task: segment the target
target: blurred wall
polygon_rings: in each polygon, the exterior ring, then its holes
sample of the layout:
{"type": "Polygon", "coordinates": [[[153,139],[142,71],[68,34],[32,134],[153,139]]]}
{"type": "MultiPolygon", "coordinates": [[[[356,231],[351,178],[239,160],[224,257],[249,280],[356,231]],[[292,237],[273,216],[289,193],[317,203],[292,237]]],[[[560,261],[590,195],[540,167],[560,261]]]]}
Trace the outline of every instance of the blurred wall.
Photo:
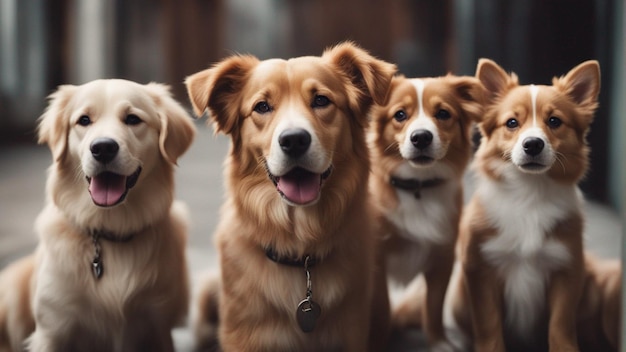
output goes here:
{"type": "Polygon", "coordinates": [[[214,61],[236,52],[255,54],[261,58],[319,55],[324,48],[343,40],[354,40],[376,56],[397,63],[402,73],[409,76],[441,75],[451,72],[458,74],[474,74],[477,58],[491,57],[506,69],[518,73],[522,83],[548,84],[553,76],[564,74],[575,65],[587,59],[598,59],[602,67],[601,104],[589,138],[592,148],[592,169],[582,187],[591,198],[606,201],[612,198],[619,181],[615,181],[615,160],[609,158],[619,146],[608,138],[619,138],[611,131],[623,126],[615,116],[623,114],[622,99],[610,90],[623,78],[623,62],[617,62],[614,43],[623,34],[616,30],[623,19],[620,15],[621,0],[577,0],[575,6],[568,0],[185,0],[0,0],[0,138],[3,142],[20,140],[32,141],[35,121],[45,106],[45,97],[59,84],[80,84],[95,78],[124,78],[142,82],[157,81],[169,84],[180,101],[187,102],[183,81],[187,75],[210,66],[214,61]]]}

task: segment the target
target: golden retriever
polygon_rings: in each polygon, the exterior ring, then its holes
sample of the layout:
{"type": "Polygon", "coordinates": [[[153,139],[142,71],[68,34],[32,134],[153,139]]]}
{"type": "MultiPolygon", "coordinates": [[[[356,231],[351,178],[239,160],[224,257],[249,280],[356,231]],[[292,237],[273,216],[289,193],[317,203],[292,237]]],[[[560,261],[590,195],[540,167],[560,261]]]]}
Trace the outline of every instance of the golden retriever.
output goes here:
{"type": "Polygon", "coordinates": [[[80,86],[62,85],[51,97],[49,107],[39,120],[39,142],[49,144],[54,161],[48,171],[46,203],[35,224],[40,241],[35,254],[8,268],[0,277],[0,347],[20,352],[26,338],[29,350],[36,351],[173,351],[171,328],[183,320],[188,308],[188,285],[185,253],[187,226],[187,213],[183,203],[174,202],[174,167],[178,158],[188,149],[195,132],[195,127],[186,111],[172,99],[167,87],[154,83],[143,85],[123,80],[96,80],[80,86]]]}
{"type": "Polygon", "coordinates": [[[392,320],[395,327],[420,326],[425,330],[432,351],[445,351],[451,348],[446,341],[442,320],[443,305],[447,287],[454,261],[454,252],[463,202],[463,176],[472,152],[471,131],[474,123],[482,117],[485,92],[481,83],[474,77],[446,75],[442,77],[420,78],[394,77],[388,104],[373,108],[369,137],[372,159],[372,176],[370,180],[370,188],[385,223],[385,250],[387,258],[387,267],[390,277],[405,285],[413,281],[394,310],[392,320]],[[427,289],[425,296],[419,298],[414,289],[421,283],[419,273],[423,273],[427,289]]]}
{"type": "MultiPolygon", "coordinates": [[[[288,60],[274,59],[261,61],[252,56],[233,56],[187,78],[188,93],[197,114],[202,114],[208,108],[217,130],[231,136],[232,145],[226,162],[227,199],[223,205],[215,239],[220,256],[221,288],[218,293],[200,297],[202,307],[216,307],[206,300],[219,298],[219,342],[225,351],[363,351],[381,349],[385,342],[389,311],[384,273],[374,265],[378,245],[374,232],[372,210],[368,194],[369,161],[365,135],[368,111],[373,103],[384,104],[395,69],[393,65],[377,59],[351,43],[343,43],[324,52],[321,57],[299,57],[288,60]]],[[[212,315],[205,311],[200,313],[200,323],[208,324],[212,315]]]]}

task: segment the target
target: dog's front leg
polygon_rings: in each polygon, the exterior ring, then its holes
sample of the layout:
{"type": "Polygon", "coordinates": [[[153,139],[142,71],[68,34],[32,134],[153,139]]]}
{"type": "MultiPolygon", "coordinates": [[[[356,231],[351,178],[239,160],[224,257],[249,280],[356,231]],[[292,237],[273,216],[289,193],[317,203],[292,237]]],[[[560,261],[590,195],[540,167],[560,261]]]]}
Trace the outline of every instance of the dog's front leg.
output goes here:
{"type": "Polygon", "coordinates": [[[478,231],[470,227],[460,238],[460,244],[463,249],[460,260],[462,267],[462,278],[468,300],[475,352],[505,352],[505,346],[503,334],[502,289],[502,283],[497,278],[497,273],[495,268],[487,263],[482,254],[482,245],[484,240],[478,236],[478,231]]]}
{"type": "Polygon", "coordinates": [[[27,339],[26,344],[26,351],[39,352],[51,352],[62,351],[63,344],[56,340],[53,335],[47,332],[40,328],[37,328],[33,334],[27,339]]]}
{"type": "Polygon", "coordinates": [[[470,303],[472,329],[474,337],[474,348],[476,352],[505,352],[505,347],[502,328],[502,308],[501,310],[502,297],[498,285],[493,281],[493,276],[487,278],[487,272],[492,272],[490,270],[479,272],[464,272],[464,278],[470,303]]]}
{"type": "Polygon", "coordinates": [[[576,314],[580,299],[582,283],[582,275],[578,269],[570,268],[566,271],[554,273],[549,292],[550,313],[549,328],[549,349],[551,352],[558,351],[578,351],[576,328],[576,314]]]}
{"type": "Polygon", "coordinates": [[[566,266],[561,270],[554,272],[551,278],[548,295],[550,313],[549,328],[549,348],[550,352],[559,351],[578,351],[576,327],[576,316],[583,289],[584,271],[583,246],[582,239],[582,221],[580,217],[573,217],[562,222],[555,227],[554,234],[566,248],[570,258],[566,266]]]}
{"type": "Polygon", "coordinates": [[[437,254],[439,259],[436,265],[424,273],[427,285],[426,300],[422,314],[422,324],[432,351],[448,351],[453,349],[447,342],[443,325],[443,308],[446,292],[454,261],[454,248],[451,244],[451,246],[444,248],[437,254]]]}

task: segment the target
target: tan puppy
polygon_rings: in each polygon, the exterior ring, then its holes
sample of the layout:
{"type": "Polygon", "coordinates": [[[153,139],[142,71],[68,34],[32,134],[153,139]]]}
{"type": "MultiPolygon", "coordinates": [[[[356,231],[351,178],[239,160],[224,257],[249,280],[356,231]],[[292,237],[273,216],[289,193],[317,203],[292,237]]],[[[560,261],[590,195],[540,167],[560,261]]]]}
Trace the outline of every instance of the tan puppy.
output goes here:
{"type": "MultiPolygon", "coordinates": [[[[251,56],[233,56],[204,71],[192,75],[186,80],[189,96],[198,115],[208,108],[217,130],[231,136],[232,144],[226,163],[227,198],[222,208],[220,223],[214,238],[220,255],[222,287],[219,293],[219,341],[224,351],[363,351],[382,348],[388,312],[387,294],[384,273],[374,267],[376,244],[367,190],[369,163],[365,134],[368,110],[373,103],[384,104],[395,67],[373,57],[349,42],[326,51],[321,57],[301,57],[288,60],[275,59],[263,61],[251,56]],[[380,327],[371,327],[370,320],[380,323],[380,327]]],[[[215,295],[200,297],[202,307],[215,307],[206,301],[215,295]]],[[[211,317],[200,317],[200,323],[208,323],[211,317]]]]}
{"type": "Polygon", "coordinates": [[[79,86],[63,86],[51,96],[50,105],[39,121],[39,142],[49,144],[54,159],[48,175],[46,205],[35,223],[40,242],[35,254],[3,272],[0,278],[0,341],[9,344],[14,351],[22,350],[23,340],[36,328],[30,339],[29,348],[34,351],[173,351],[170,330],[184,318],[188,303],[188,287],[185,254],[187,212],[181,203],[174,203],[174,167],[177,159],[187,150],[194,136],[195,128],[186,112],[172,99],[166,87],[158,84],[143,85],[123,80],[98,80],[79,86]]]}
{"type": "Polygon", "coordinates": [[[370,187],[385,224],[386,248],[388,273],[404,285],[415,279],[418,273],[424,273],[427,291],[424,303],[410,289],[394,311],[393,319],[396,326],[420,325],[424,328],[432,350],[451,350],[446,342],[442,321],[442,309],[447,286],[454,261],[454,251],[463,201],[462,179],[472,152],[471,126],[482,117],[485,92],[480,82],[475,77],[458,77],[449,75],[444,77],[412,79],[401,77],[394,78],[388,104],[373,109],[369,143],[372,154],[372,166],[373,174],[370,180],[370,187]]]}
{"type": "Polygon", "coordinates": [[[554,79],[551,86],[520,86],[515,75],[509,75],[493,61],[483,59],[479,62],[476,75],[490,93],[490,103],[484,120],[480,125],[483,137],[474,162],[478,176],[475,194],[463,214],[460,240],[461,281],[451,285],[457,295],[454,305],[456,322],[470,337],[476,351],[537,351],[548,349],[552,351],[577,350],[576,318],[584,287],[585,267],[583,252],[583,230],[582,197],[577,187],[587,168],[588,149],[585,138],[595,111],[600,87],[600,70],[596,61],[583,62],[563,77],[554,79]]]}

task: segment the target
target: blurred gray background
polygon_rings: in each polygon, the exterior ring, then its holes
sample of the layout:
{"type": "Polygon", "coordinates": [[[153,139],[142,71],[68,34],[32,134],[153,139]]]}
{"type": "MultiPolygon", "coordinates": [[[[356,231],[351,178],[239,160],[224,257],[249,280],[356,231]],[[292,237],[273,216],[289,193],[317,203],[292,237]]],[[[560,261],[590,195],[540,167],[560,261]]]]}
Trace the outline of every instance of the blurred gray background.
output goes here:
{"type": "MultiPolygon", "coordinates": [[[[550,84],[552,76],[564,74],[583,60],[599,59],[602,70],[602,87],[599,109],[589,137],[592,148],[590,173],[581,186],[589,201],[587,208],[588,224],[586,236],[589,248],[603,257],[619,257],[621,253],[626,176],[626,114],[625,7],[621,0],[335,0],[0,0],[0,267],[33,249],[37,240],[32,230],[33,221],[43,205],[45,171],[51,160],[49,150],[35,144],[35,122],[46,106],[46,98],[59,84],[81,84],[97,78],[123,78],[145,83],[153,81],[169,84],[178,100],[189,108],[183,82],[184,78],[233,53],[250,53],[262,58],[319,55],[324,48],[344,40],[353,40],[378,57],[398,64],[401,72],[408,76],[434,76],[448,73],[473,75],[478,58],[487,57],[519,75],[522,83],[550,84]]],[[[204,119],[198,121],[199,133],[190,151],[181,159],[177,173],[177,195],[191,207],[193,221],[188,253],[193,276],[215,266],[216,260],[211,238],[223,196],[222,161],[228,149],[228,138],[214,135],[204,119]]],[[[392,351],[410,350],[421,344],[418,337],[397,337],[392,351]]],[[[188,331],[177,330],[177,343],[180,351],[189,349],[188,331]]]]}

